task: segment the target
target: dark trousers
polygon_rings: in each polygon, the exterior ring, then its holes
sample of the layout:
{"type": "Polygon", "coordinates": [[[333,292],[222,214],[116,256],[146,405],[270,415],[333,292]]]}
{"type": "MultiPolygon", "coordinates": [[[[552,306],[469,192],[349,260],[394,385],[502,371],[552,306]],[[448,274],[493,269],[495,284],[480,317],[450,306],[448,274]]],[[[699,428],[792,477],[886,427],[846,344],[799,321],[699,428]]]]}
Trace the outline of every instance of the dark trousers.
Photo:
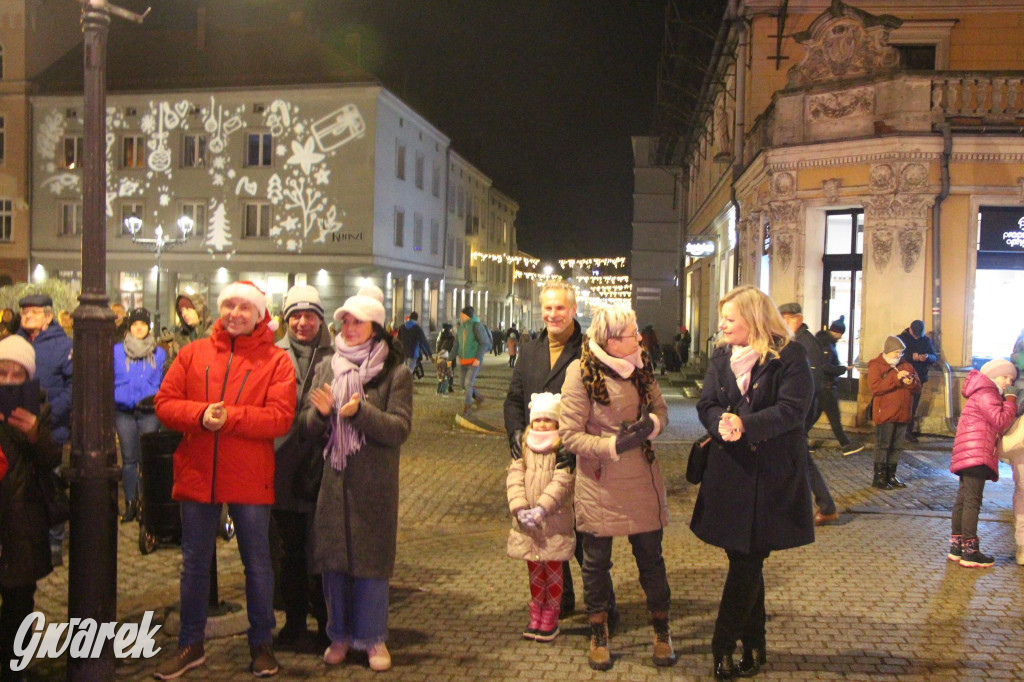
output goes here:
{"type": "Polygon", "coordinates": [[[10,661],[15,658],[13,650],[15,639],[17,632],[25,618],[34,611],[34,594],[36,587],[34,582],[31,586],[8,588],[0,588],[0,661],[2,661],[2,671],[0,671],[0,680],[13,679],[24,672],[15,674],[10,668],[10,661]]]}
{"type": "Polygon", "coordinates": [[[977,537],[978,518],[982,501],[988,468],[983,465],[958,472],[960,481],[957,495],[952,514],[952,535],[962,535],[964,539],[973,539],[977,537]],[[975,469],[982,469],[987,471],[974,471],[975,469]]]}
{"type": "MultiPolygon", "coordinates": [[[[833,514],[836,510],[836,506],[825,481],[809,451],[807,455],[808,473],[808,480],[810,488],[814,497],[815,503],[823,514],[833,514]]],[[[805,433],[809,434],[810,430],[820,414],[816,397],[811,400],[812,402],[805,421],[805,433]]]]}
{"type": "Polygon", "coordinates": [[[731,654],[735,651],[737,640],[741,640],[745,648],[765,648],[766,628],[765,593],[763,575],[763,564],[769,553],[759,553],[747,554],[728,550],[729,568],[720,603],[712,641],[712,654],[717,657],[731,654]]]}
{"type": "MultiPolygon", "coordinates": [[[[610,570],[612,566],[611,555],[613,537],[600,537],[580,532],[583,548],[582,573],[587,614],[606,613],[614,607],[614,597],[610,570]]],[[[667,612],[670,605],[670,592],[662,550],[663,529],[627,536],[638,568],[640,582],[646,596],[648,610],[652,612],[667,612]]]]}
{"type": "Polygon", "coordinates": [[[841,416],[838,399],[838,390],[835,386],[824,390],[816,394],[818,406],[815,416],[811,423],[815,424],[823,411],[827,417],[834,435],[843,448],[850,443],[850,438],[846,435],[841,422],[841,416]]]}
{"type": "Polygon", "coordinates": [[[891,422],[876,425],[876,446],[874,464],[885,464],[893,466],[897,464],[901,450],[904,434],[908,425],[904,423],[891,422]]]}
{"type": "Polygon", "coordinates": [[[307,614],[311,613],[317,621],[319,630],[324,632],[327,622],[327,610],[321,576],[310,574],[308,560],[312,532],[313,514],[286,510],[273,510],[272,514],[280,535],[282,546],[280,569],[277,573],[288,628],[306,628],[307,614]]]}
{"type": "MultiPolygon", "coordinates": [[[[574,600],[575,596],[570,561],[566,561],[562,563],[563,588],[563,595],[571,595],[574,600]]],[[[578,565],[582,570],[583,562],[583,546],[580,534],[577,533],[574,548],[574,556],[578,565]]]]}
{"type": "MultiPolygon", "coordinates": [[[[912,412],[910,421],[906,427],[906,433],[908,436],[913,435],[917,421],[917,412],[923,389],[923,381],[922,384],[922,391],[913,394],[912,412]]],[[[920,431],[919,427],[916,431],[920,431]]]]}

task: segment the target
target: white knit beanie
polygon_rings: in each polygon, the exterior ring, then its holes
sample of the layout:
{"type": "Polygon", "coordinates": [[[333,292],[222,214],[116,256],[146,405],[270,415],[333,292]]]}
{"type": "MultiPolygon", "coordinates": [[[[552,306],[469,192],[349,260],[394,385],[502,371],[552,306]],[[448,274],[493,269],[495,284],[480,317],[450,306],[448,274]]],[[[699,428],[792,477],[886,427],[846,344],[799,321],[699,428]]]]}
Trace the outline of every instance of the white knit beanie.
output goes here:
{"type": "Polygon", "coordinates": [[[271,331],[275,331],[278,327],[277,321],[270,318],[265,293],[251,281],[237,281],[226,286],[219,295],[217,303],[219,309],[225,301],[235,298],[246,300],[256,308],[258,316],[268,326],[271,331]]]}
{"type": "Polygon", "coordinates": [[[334,313],[334,320],[340,323],[344,313],[348,313],[357,319],[363,322],[369,321],[374,322],[383,327],[385,318],[385,311],[383,305],[384,295],[380,288],[374,285],[368,285],[359,289],[356,295],[348,298],[334,313]]]}
{"type": "Polygon", "coordinates": [[[560,404],[561,398],[560,394],[545,393],[532,393],[529,405],[531,422],[537,419],[546,418],[558,422],[560,415],[560,404]]]}
{"type": "Polygon", "coordinates": [[[980,368],[980,372],[989,378],[993,380],[998,377],[1005,376],[1015,378],[1017,374],[1017,370],[1013,364],[1007,360],[1002,358],[996,358],[987,362],[980,368]]]}
{"type": "Polygon", "coordinates": [[[324,309],[317,289],[309,285],[295,285],[287,292],[284,303],[282,318],[286,321],[292,313],[310,310],[314,311],[322,319],[324,316],[324,309]]]}
{"type": "Polygon", "coordinates": [[[16,334],[7,337],[0,341],[0,360],[9,360],[17,363],[21,365],[26,369],[29,379],[34,378],[36,367],[36,361],[34,348],[25,338],[16,334]]]}

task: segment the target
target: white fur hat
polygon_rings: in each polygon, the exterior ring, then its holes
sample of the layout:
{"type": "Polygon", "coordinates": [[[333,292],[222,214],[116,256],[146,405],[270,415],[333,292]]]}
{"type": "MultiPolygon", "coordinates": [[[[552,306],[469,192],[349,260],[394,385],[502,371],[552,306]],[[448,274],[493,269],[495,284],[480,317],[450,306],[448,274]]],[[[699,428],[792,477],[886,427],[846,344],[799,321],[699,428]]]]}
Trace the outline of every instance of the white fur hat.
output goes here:
{"type": "Polygon", "coordinates": [[[560,394],[545,393],[532,393],[529,405],[531,422],[536,419],[545,418],[555,421],[559,421],[560,413],[560,404],[561,398],[560,394]]]}
{"type": "Polygon", "coordinates": [[[383,326],[385,318],[385,312],[383,304],[384,295],[380,288],[374,285],[368,285],[359,289],[357,294],[347,299],[342,306],[335,310],[333,317],[335,321],[340,323],[344,313],[348,313],[362,322],[371,321],[383,326]]]}
{"type": "Polygon", "coordinates": [[[265,293],[251,281],[236,281],[226,286],[219,294],[217,304],[219,309],[227,300],[238,298],[249,302],[256,308],[258,315],[271,331],[275,331],[278,327],[277,321],[270,318],[265,293]]]}
{"type": "Polygon", "coordinates": [[[27,372],[29,380],[35,377],[36,366],[36,355],[33,346],[23,337],[17,334],[13,334],[0,341],[0,360],[9,360],[17,363],[23,366],[27,372]]]}

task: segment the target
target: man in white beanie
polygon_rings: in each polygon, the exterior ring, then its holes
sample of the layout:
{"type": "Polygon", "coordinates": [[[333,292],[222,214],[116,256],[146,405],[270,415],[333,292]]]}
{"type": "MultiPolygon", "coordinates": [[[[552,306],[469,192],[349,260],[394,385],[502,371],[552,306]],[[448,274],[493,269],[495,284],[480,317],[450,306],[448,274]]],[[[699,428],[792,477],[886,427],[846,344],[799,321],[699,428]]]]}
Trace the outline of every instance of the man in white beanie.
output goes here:
{"type": "MultiPolygon", "coordinates": [[[[321,650],[329,644],[326,634],[327,612],[320,575],[311,575],[307,564],[318,485],[310,481],[312,467],[322,467],[322,443],[305,438],[296,418],[286,435],[275,440],[275,500],[273,508],[273,518],[281,545],[280,569],[277,573],[286,620],[276,639],[277,648],[309,652],[317,648],[321,650]],[[319,642],[315,641],[305,626],[311,607],[318,624],[319,642]]],[[[324,309],[317,289],[308,285],[295,285],[286,293],[283,311],[286,334],[276,345],[287,353],[293,367],[296,385],[296,417],[306,401],[317,366],[333,354],[332,338],[324,322],[324,309]]]]}
{"type": "MultiPolygon", "coordinates": [[[[21,674],[11,670],[17,628],[34,609],[35,583],[52,571],[46,510],[38,491],[37,472],[49,471],[60,465],[61,447],[52,437],[50,404],[29,399],[0,418],[0,448],[9,461],[9,470],[0,483],[0,541],[3,559],[0,563],[0,624],[0,650],[2,654],[0,679],[21,679],[21,674]]],[[[0,341],[0,386],[24,385],[35,377],[36,360],[33,346],[20,335],[12,335],[0,341]]],[[[23,386],[22,394],[33,387],[38,397],[40,388],[33,381],[32,386],[23,386]]]]}
{"type": "Polygon", "coordinates": [[[185,434],[174,455],[173,499],[180,501],[182,524],[181,622],[177,649],[168,655],[154,675],[159,679],[173,679],[205,662],[204,641],[210,577],[209,567],[216,544],[216,533],[223,504],[227,504],[234,523],[245,573],[251,661],[250,670],[257,678],[277,674],[278,664],[272,650],[272,632],[276,624],[273,606],[274,579],[269,540],[269,527],[274,499],[275,439],[288,433],[294,420],[296,403],[295,372],[286,352],[274,346],[274,324],[269,317],[265,294],[253,282],[241,281],[227,285],[218,298],[220,316],[208,336],[183,347],[170,368],[155,399],[156,414],[165,426],[185,434]]]}

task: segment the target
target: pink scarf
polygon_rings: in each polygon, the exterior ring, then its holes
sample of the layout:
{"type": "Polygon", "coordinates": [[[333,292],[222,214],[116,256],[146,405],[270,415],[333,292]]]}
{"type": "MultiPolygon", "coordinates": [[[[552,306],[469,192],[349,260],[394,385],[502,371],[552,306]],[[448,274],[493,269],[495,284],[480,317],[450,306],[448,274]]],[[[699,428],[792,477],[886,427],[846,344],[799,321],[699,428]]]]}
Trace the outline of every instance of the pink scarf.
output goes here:
{"type": "Polygon", "coordinates": [[[535,453],[540,454],[545,454],[554,451],[559,443],[559,435],[558,431],[537,431],[529,428],[526,435],[525,442],[528,448],[535,453]]]}
{"type": "Polygon", "coordinates": [[[732,346],[732,352],[730,361],[732,370],[736,378],[737,384],[742,395],[746,396],[749,386],[752,370],[759,360],[760,356],[755,349],[749,346],[732,346]]]}
{"type": "Polygon", "coordinates": [[[342,418],[337,411],[349,401],[353,395],[358,395],[362,401],[365,397],[363,386],[375,377],[381,372],[389,351],[388,343],[373,337],[361,345],[352,347],[346,344],[340,333],[335,338],[336,352],[332,359],[331,364],[334,377],[331,387],[335,406],[332,412],[333,419],[331,433],[324,452],[325,459],[329,457],[332,468],[339,472],[345,468],[348,456],[358,451],[365,443],[365,435],[353,428],[350,418],[342,418]]]}

